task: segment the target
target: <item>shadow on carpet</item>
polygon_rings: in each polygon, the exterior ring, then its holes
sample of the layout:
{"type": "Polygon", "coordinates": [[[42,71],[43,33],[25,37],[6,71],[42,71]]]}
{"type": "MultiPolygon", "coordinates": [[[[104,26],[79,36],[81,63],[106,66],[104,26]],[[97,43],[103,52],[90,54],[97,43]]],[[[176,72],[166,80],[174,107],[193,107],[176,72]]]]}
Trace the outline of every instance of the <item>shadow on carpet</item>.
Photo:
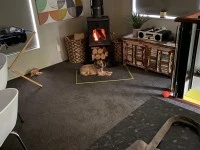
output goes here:
{"type": "Polygon", "coordinates": [[[114,73],[110,76],[100,76],[96,75],[92,76],[82,76],[80,73],[80,71],[76,71],[76,84],[89,84],[93,83],[110,82],[114,82],[128,80],[132,80],[134,79],[131,72],[130,72],[128,67],[123,65],[119,65],[121,66],[106,68],[103,70],[107,71],[111,71],[114,73]]]}
{"type": "MultiPolygon", "coordinates": [[[[190,117],[200,123],[200,115],[193,112],[180,107],[158,99],[149,100],[136,110],[133,112],[126,118],[120,122],[113,128],[104,135],[94,143],[87,149],[90,150],[124,150],[127,148],[137,140],[142,140],[146,142],[146,143],[150,143],[151,140],[168,118],[175,115],[184,115],[190,117]]],[[[187,126],[181,125],[174,125],[166,135],[160,144],[158,148],[162,150],[175,150],[179,149],[186,150],[198,150],[200,146],[200,142],[198,134],[192,129],[187,126]]]]}

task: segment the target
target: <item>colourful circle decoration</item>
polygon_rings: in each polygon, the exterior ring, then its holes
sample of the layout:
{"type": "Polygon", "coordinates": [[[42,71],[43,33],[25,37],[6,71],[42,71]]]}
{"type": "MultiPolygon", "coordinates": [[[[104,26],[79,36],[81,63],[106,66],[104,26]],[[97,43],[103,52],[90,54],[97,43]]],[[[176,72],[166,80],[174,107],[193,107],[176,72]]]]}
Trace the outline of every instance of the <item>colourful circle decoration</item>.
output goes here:
{"type": "Polygon", "coordinates": [[[65,4],[65,0],[48,0],[48,3],[50,7],[57,10],[57,9],[61,9],[65,4]]]}
{"type": "Polygon", "coordinates": [[[82,0],[66,0],[67,8],[68,12],[71,17],[79,17],[82,13],[83,9],[83,5],[82,0]]]}
{"type": "Polygon", "coordinates": [[[65,4],[65,0],[57,0],[58,9],[61,9],[65,4]]]}
{"type": "Polygon", "coordinates": [[[40,25],[45,24],[48,19],[49,16],[49,12],[42,12],[44,13],[40,13],[38,14],[39,20],[40,25]]]}
{"type": "Polygon", "coordinates": [[[58,9],[60,10],[50,11],[50,15],[52,19],[56,21],[60,21],[64,19],[67,13],[67,9],[58,9]]]}
{"type": "Polygon", "coordinates": [[[36,4],[38,12],[41,13],[44,9],[45,11],[45,9],[47,5],[47,0],[36,0],[36,4]]]}

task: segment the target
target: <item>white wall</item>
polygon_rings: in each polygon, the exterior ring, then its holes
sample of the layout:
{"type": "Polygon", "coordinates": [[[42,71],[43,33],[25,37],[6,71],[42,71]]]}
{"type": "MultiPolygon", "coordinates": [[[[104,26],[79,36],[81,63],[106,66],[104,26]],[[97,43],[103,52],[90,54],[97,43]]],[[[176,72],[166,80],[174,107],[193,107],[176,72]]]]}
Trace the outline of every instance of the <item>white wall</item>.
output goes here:
{"type": "MultiPolygon", "coordinates": [[[[38,23],[37,13],[36,11],[35,0],[32,0],[32,1],[34,8],[35,19],[36,19],[38,31],[40,42],[41,47],[38,49],[30,51],[25,52],[20,58],[19,60],[14,67],[16,71],[17,70],[25,74],[26,73],[31,69],[34,67],[40,68],[44,68],[63,61],[67,59],[67,57],[64,42],[64,37],[67,35],[73,34],[75,33],[84,32],[86,24],[86,19],[85,17],[90,15],[90,6],[89,0],[83,0],[84,10],[84,17],[80,17],[59,22],[55,23],[52,23],[40,26],[38,23]]],[[[10,64],[16,56],[17,55],[12,55],[8,57],[8,63],[10,64]]],[[[10,72],[9,73],[9,79],[12,79],[16,77],[16,75],[10,72]]]]}
{"type": "Polygon", "coordinates": [[[127,18],[130,17],[130,16],[132,12],[132,0],[104,0],[104,3],[105,15],[109,15],[110,19],[110,24],[111,32],[115,32],[118,36],[122,36],[128,34],[132,32],[132,28],[130,24],[127,22],[127,18]]]}
{"type": "Polygon", "coordinates": [[[166,19],[158,18],[154,18],[156,19],[151,19],[145,23],[142,27],[142,28],[155,27],[166,27],[166,28],[174,33],[176,33],[177,26],[180,24],[176,22],[173,21],[175,20],[166,19]]]}
{"type": "MultiPolygon", "coordinates": [[[[120,36],[122,36],[128,34],[132,32],[132,28],[131,24],[128,23],[128,17],[129,19],[132,13],[132,0],[104,0],[104,4],[105,12],[106,15],[109,15],[110,19],[111,29],[111,31],[116,33],[120,36]]],[[[155,27],[161,27],[163,26],[170,30],[174,33],[176,33],[176,29],[179,24],[179,23],[174,22],[174,20],[164,19],[157,18],[159,19],[151,19],[142,26],[142,28],[155,27]]]]}

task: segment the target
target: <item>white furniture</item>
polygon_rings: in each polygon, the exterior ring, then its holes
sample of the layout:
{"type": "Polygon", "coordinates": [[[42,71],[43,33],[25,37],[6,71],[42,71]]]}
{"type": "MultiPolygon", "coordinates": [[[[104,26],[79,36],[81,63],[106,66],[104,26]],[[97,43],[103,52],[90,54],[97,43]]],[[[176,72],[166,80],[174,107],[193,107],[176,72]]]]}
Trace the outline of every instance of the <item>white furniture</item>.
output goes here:
{"type": "Polygon", "coordinates": [[[24,150],[27,150],[19,135],[16,132],[12,131],[14,128],[16,124],[18,112],[18,90],[13,88],[8,88],[10,89],[5,89],[0,91],[0,148],[8,136],[9,135],[11,134],[16,136],[21,144],[23,146],[24,150]]]}
{"type": "MultiPolygon", "coordinates": [[[[0,54],[0,90],[2,90],[6,88],[7,84],[8,73],[7,56],[1,53],[0,54]]],[[[20,115],[18,114],[19,117],[22,123],[24,122],[24,121],[20,115]]]]}
{"type": "Polygon", "coordinates": [[[0,90],[5,89],[7,84],[8,69],[7,64],[7,56],[1,53],[0,54],[0,90]]]}

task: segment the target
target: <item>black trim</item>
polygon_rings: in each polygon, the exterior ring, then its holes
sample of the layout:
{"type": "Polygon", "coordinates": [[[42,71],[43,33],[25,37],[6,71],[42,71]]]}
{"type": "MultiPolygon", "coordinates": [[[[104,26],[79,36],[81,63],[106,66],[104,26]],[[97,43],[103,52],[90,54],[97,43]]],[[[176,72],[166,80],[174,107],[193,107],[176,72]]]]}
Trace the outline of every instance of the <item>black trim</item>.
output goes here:
{"type": "Polygon", "coordinates": [[[197,27],[195,37],[194,46],[192,55],[191,68],[189,75],[190,80],[189,81],[189,85],[188,89],[189,91],[192,87],[194,72],[195,64],[196,60],[196,56],[198,48],[198,44],[200,31],[200,25],[197,25],[197,27]]]}
{"type": "Polygon", "coordinates": [[[176,64],[177,68],[176,66],[175,80],[176,84],[175,92],[177,97],[179,98],[183,98],[184,91],[186,78],[187,68],[189,52],[190,48],[191,36],[192,24],[190,23],[181,23],[179,37],[178,46],[178,50],[176,64]]]}

